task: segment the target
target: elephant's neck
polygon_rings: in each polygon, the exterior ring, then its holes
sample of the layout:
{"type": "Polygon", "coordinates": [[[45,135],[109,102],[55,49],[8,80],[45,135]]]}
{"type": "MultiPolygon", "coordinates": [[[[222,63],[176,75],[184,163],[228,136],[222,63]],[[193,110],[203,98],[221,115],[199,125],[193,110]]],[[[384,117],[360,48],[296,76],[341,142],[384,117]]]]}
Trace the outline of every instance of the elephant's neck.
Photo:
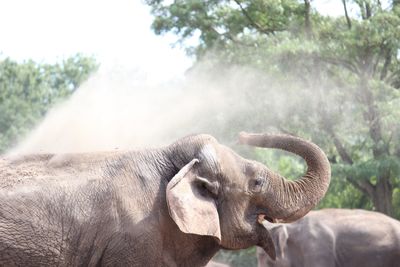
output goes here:
{"type": "Polygon", "coordinates": [[[146,182],[142,179],[149,179],[156,182],[159,179],[165,179],[170,180],[177,172],[175,164],[170,159],[170,151],[167,149],[151,149],[153,150],[132,151],[119,154],[112,158],[108,159],[105,169],[107,176],[114,179],[138,179],[142,182],[146,182]]]}
{"type": "Polygon", "coordinates": [[[219,246],[213,238],[209,237],[205,237],[188,234],[183,234],[187,237],[182,239],[180,238],[170,237],[174,244],[165,244],[163,252],[163,266],[189,266],[194,267],[201,266],[205,266],[219,250],[219,246]]]}
{"type": "Polygon", "coordinates": [[[194,159],[195,159],[198,153],[198,147],[194,146],[192,143],[188,142],[184,143],[185,142],[181,141],[180,142],[172,144],[164,149],[165,157],[167,161],[167,162],[173,167],[169,169],[172,170],[173,176],[169,177],[167,177],[168,182],[172,179],[175,174],[179,172],[183,167],[194,159]]]}

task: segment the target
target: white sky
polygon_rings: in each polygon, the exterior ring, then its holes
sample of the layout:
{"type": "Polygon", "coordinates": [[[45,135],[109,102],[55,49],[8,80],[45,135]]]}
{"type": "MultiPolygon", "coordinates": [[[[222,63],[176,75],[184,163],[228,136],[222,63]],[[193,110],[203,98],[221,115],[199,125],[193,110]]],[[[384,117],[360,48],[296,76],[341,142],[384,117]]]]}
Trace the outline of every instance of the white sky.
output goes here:
{"type": "MultiPolygon", "coordinates": [[[[3,58],[7,56],[17,60],[31,59],[44,62],[53,62],[81,52],[87,55],[94,55],[101,63],[103,67],[121,65],[139,69],[165,78],[182,74],[191,64],[191,59],[187,58],[183,50],[178,47],[174,49],[170,45],[175,41],[174,36],[155,36],[150,27],[152,19],[148,8],[139,0],[11,0],[0,0],[0,52],[3,58]]],[[[313,4],[324,14],[337,15],[344,13],[339,0],[314,0],[313,4]]]]}
{"type": "Polygon", "coordinates": [[[115,0],[111,1],[99,0],[0,0],[0,52],[3,57],[10,57],[17,60],[32,59],[43,62],[53,62],[81,52],[87,55],[94,55],[102,65],[108,67],[116,65],[126,66],[132,69],[139,68],[143,71],[154,73],[160,73],[164,76],[174,76],[180,74],[191,65],[191,60],[185,56],[183,49],[178,48],[172,49],[170,44],[175,41],[174,36],[155,36],[150,28],[152,18],[147,7],[138,0],[115,0]]]}

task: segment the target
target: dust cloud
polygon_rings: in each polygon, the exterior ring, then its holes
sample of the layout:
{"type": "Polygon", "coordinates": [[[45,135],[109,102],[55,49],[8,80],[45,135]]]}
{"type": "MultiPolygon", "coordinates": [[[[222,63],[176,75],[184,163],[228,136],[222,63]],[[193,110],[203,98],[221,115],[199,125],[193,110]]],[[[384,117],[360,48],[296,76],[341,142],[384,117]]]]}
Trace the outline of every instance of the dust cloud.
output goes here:
{"type": "Polygon", "coordinates": [[[238,131],[247,130],[245,125],[235,125],[235,119],[252,110],[256,96],[256,89],[263,83],[269,84],[263,77],[248,69],[229,67],[222,67],[217,71],[204,71],[207,67],[207,62],[187,71],[185,77],[159,83],[155,82],[146,74],[136,70],[130,71],[119,68],[113,71],[100,71],[95,74],[76,91],[69,99],[50,110],[42,122],[17,146],[7,154],[48,153],[79,152],[136,149],[166,145],[183,136],[196,133],[209,133],[221,138],[232,137],[231,143],[236,138],[238,131]]]}

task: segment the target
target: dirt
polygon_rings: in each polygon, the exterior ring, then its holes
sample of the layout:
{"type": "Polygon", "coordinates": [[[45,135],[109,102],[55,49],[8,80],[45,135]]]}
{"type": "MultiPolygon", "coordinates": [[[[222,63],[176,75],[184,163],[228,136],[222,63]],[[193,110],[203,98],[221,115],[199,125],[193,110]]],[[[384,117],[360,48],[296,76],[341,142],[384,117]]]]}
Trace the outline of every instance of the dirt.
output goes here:
{"type": "Polygon", "coordinates": [[[74,179],[86,179],[99,177],[98,171],[100,170],[101,163],[121,152],[104,152],[106,153],[68,154],[38,154],[18,156],[8,157],[0,157],[0,190],[11,190],[23,186],[36,186],[56,182],[66,181],[74,179]]]}

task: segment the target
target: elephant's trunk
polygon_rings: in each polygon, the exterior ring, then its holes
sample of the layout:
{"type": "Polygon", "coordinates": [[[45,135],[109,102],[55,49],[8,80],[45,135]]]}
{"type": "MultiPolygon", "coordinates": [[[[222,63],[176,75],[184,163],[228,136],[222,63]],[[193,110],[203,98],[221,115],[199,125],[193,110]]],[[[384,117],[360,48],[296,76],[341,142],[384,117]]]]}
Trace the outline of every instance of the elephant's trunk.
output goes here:
{"type": "Polygon", "coordinates": [[[269,179],[269,185],[266,194],[268,199],[266,200],[269,212],[267,215],[273,219],[279,219],[280,221],[287,222],[293,221],[303,216],[310,210],[317,205],[320,200],[325,194],[328,188],[330,179],[330,164],[325,154],[319,147],[312,143],[296,137],[287,135],[251,134],[245,133],[241,133],[239,138],[240,143],[255,146],[281,149],[299,155],[306,161],[308,168],[306,174],[296,181],[290,181],[277,174],[272,175],[269,179]]]}

